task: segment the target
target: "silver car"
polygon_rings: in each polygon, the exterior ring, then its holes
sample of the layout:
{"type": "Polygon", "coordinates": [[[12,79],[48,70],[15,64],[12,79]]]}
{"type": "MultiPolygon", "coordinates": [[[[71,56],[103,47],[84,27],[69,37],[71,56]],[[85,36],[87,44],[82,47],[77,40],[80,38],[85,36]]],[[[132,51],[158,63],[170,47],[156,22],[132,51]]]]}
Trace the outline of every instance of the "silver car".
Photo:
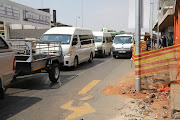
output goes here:
{"type": "Polygon", "coordinates": [[[9,45],[9,44],[0,34],[0,98],[4,98],[4,89],[6,85],[10,83],[13,79],[15,72],[16,64],[14,52],[12,50],[11,45],[9,45]]]}

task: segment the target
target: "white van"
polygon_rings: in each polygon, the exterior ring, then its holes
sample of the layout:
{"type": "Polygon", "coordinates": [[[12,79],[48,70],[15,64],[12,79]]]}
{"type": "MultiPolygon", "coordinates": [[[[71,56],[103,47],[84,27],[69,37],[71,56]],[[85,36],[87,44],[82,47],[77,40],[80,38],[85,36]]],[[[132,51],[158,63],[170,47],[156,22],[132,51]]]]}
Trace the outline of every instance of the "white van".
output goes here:
{"type": "Polygon", "coordinates": [[[104,32],[93,32],[95,44],[95,51],[96,55],[100,54],[101,55],[104,57],[107,55],[111,55],[112,49],[112,37],[110,33],[104,32]]]}
{"type": "Polygon", "coordinates": [[[72,67],[71,66],[77,67],[78,65],[79,64],[86,61],[92,62],[93,58],[95,55],[95,51],[93,50],[92,43],[93,35],[91,30],[82,28],[70,27],[55,27],[53,28],[52,28],[46,32],[44,34],[41,38],[40,40],[43,41],[61,41],[61,46],[63,51],[64,59],[64,66],[72,67]]]}
{"type": "Polygon", "coordinates": [[[134,36],[131,34],[122,34],[120,35],[116,35],[113,41],[113,56],[114,58],[122,56],[127,56],[131,57],[132,55],[132,49],[134,48],[132,48],[134,41],[134,36]]]}

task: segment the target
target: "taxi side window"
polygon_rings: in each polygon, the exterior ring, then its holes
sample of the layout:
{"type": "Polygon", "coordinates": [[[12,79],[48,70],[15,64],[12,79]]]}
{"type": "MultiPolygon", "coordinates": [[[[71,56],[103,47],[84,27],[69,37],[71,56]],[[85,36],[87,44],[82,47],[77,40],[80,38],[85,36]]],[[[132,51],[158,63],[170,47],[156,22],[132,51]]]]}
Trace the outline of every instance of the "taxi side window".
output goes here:
{"type": "Polygon", "coordinates": [[[78,40],[77,35],[74,35],[73,38],[72,42],[72,46],[74,46],[78,44],[78,40]]]}

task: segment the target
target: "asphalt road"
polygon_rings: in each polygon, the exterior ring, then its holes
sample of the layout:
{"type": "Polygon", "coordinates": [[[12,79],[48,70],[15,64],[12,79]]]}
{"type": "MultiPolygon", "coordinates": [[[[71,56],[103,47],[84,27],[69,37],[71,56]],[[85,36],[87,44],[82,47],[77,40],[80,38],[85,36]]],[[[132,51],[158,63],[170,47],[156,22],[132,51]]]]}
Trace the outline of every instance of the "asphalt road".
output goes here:
{"type": "Polygon", "coordinates": [[[116,98],[117,97],[103,96],[101,93],[106,86],[113,85],[119,82],[121,77],[126,74],[131,70],[131,61],[127,58],[119,59],[115,59],[109,56],[105,58],[95,58],[92,64],[87,62],[79,65],[77,69],[67,68],[63,68],[61,71],[61,84],[57,83],[53,84],[49,81],[48,74],[38,74],[31,76],[19,78],[7,89],[5,99],[0,101],[0,120],[55,120],[66,120],[70,119],[79,120],[104,120],[109,119],[113,116],[113,112],[110,111],[115,102],[116,102],[121,106],[124,99],[120,97],[116,98]]]}

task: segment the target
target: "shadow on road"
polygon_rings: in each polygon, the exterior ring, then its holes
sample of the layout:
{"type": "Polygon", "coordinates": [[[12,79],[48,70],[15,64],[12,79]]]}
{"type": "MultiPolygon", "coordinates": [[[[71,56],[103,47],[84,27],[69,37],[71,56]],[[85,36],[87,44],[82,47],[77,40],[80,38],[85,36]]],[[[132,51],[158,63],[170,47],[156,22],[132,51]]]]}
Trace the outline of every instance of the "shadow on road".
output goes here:
{"type": "Polygon", "coordinates": [[[10,88],[16,88],[20,89],[35,90],[51,89],[57,89],[61,87],[63,85],[69,82],[76,77],[78,76],[76,75],[61,75],[60,78],[60,82],[55,83],[51,83],[51,81],[49,79],[48,74],[35,74],[31,76],[21,77],[23,78],[17,78],[17,80],[12,83],[7,87],[10,88]]]}
{"type": "Polygon", "coordinates": [[[42,99],[34,97],[26,97],[14,96],[10,96],[8,94],[4,100],[0,100],[0,119],[3,120],[7,120],[7,119],[12,117],[13,116],[14,116],[24,110],[37,103],[41,101],[42,99]]]}
{"type": "Polygon", "coordinates": [[[94,59],[92,63],[86,62],[79,64],[77,68],[69,67],[62,67],[61,71],[66,72],[73,71],[84,70],[89,69],[95,66],[104,62],[106,61],[102,58],[103,59],[94,59]]]}
{"type": "Polygon", "coordinates": [[[117,57],[116,59],[131,59],[131,56],[119,56],[121,57],[117,57]]]}

